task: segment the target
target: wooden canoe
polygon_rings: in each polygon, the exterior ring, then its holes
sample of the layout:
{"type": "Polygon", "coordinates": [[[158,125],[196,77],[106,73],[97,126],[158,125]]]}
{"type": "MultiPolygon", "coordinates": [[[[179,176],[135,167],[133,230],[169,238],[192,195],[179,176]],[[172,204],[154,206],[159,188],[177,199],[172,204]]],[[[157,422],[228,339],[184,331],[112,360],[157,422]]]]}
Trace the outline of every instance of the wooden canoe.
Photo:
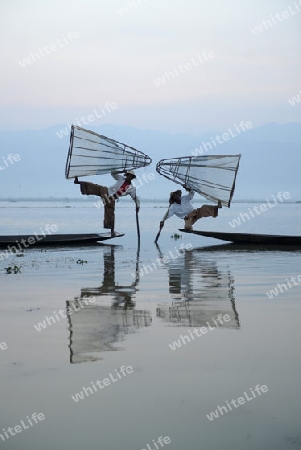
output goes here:
{"type": "Polygon", "coordinates": [[[120,237],[125,235],[123,234],[117,233],[116,236],[112,237],[110,232],[106,233],[98,234],[95,233],[91,234],[52,234],[43,236],[36,233],[29,235],[12,235],[0,236],[0,248],[11,246],[15,246],[18,251],[35,246],[43,246],[66,245],[83,245],[95,243],[100,241],[104,241],[116,237],[120,237]]]}
{"type": "Polygon", "coordinates": [[[230,242],[242,244],[255,245],[259,244],[268,245],[288,245],[301,246],[301,236],[275,235],[262,234],[240,233],[211,232],[204,231],[192,230],[179,229],[179,231],[217,239],[230,242]]]}

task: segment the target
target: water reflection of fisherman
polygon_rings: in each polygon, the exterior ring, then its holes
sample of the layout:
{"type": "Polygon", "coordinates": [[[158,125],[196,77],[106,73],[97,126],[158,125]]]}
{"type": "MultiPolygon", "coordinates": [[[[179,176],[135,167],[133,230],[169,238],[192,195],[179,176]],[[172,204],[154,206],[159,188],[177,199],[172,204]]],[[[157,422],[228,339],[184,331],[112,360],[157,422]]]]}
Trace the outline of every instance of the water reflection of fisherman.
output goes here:
{"type": "Polygon", "coordinates": [[[136,261],[136,275],[134,280],[131,284],[121,285],[116,281],[115,274],[115,251],[119,246],[111,246],[105,245],[103,255],[104,260],[103,271],[103,281],[99,287],[86,288],[82,288],[80,297],[74,300],[66,302],[66,308],[70,308],[72,304],[77,305],[81,299],[94,299],[93,305],[87,305],[79,310],[76,314],[68,315],[70,334],[69,340],[70,356],[70,363],[76,363],[90,361],[96,361],[103,358],[99,355],[105,351],[113,351],[123,349],[115,346],[116,343],[123,341],[127,333],[134,333],[143,327],[149,327],[152,322],[151,312],[141,308],[137,309],[133,298],[138,290],[139,278],[139,271],[138,267],[139,255],[139,246],[137,250],[136,261]],[[103,300],[106,295],[111,303],[111,306],[105,302],[95,303],[96,299],[103,300]]]}
{"type": "Polygon", "coordinates": [[[132,180],[136,178],[135,172],[130,170],[131,171],[126,171],[124,176],[117,172],[112,172],[111,175],[117,181],[113,186],[107,187],[89,182],[79,181],[77,176],[74,181],[75,184],[80,184],[81,193],[84,195],[96,195],[102,198],[104,206],[104,221],[103,225],[105,229],[110,229],[112,237],[116,235],[114,228],[115,228],[115,201],[124,196],[130,195],[136,204],[136,212],[139,213],[140,201],[136,194],[136,188],[131,184],[132,180]]]}
{"type": "Polygon", "coordinates": [[[178,190],[170,193],[169,203],[169,207],[160,224],[160,230],[163,228],[165,220],[166,220],[174,215],[178,216],[180,218],[185,220],[185,230],[193,230],[192,226],[195,222],[201,218],[210,217],[210,216],[216,218],[218,215],[218,209],[222,207],[220,200],[217,206],[209,205],[203,205],[202,207],[194,209],[193,205],[189,202],[194,198],[194,192],[190,189],[183,185],[183,187],[188,191],[188,195],[182,196],[182,191],[178,190]]]}
{"type": "Polygon", "coordinates": [[[132,307],[136,304],[132,299],[133,294],[137,292],[138,288],[137,287],[139,283],[139,272],[138,265],[140,248],[137,249],[135,279],[130,285],[120,285],[115,279],[115,246],[108,246],[103,253],[103,278],[102,285],[96,288],[86,288],[82,289],[81,297],[88,294],[100,296],[108,294],[112,296],[112,307],[117,308],[121,306],[125,309],[132,307]]]}
{"type": "MultiPolygon", "coordinates": [[[[201,253],[189,250],[184,252],[183,257],[175,261],[170,261],[166,266],[168,270],[169,286],[169,293],[173,300],[171,303],[163,303],[157,307],[157,316],[169,322],[181,323],[190,326],[205,325],[207,320],[213,320],[220,312],[228,314],[232,320],[226,325],[232,328],[240,328],[239,317],[236,309],[234,293],[234,280],[228,270],[219,270],[216,262],[204,259],[201,253]],[[230,299],[230,309],[227,304],[230,299]]],[[[157,248],[161,259],[165,258],[157,244],[157,248]]]]}

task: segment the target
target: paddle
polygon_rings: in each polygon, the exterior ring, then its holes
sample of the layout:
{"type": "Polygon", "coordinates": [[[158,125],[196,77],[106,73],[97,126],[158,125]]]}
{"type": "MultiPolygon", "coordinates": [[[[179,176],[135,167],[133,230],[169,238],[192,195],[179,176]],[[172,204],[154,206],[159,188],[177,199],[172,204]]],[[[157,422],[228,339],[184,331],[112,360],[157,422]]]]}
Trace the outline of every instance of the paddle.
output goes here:
{"type": "Polygon", "coordinates": [[[162,229],[164,226],[164,221],[162,221],[162,227],[160,222],[160,228],[158,233],[157,234],[154,242],[157,243],[158,240],[162,229]]]}
{"type": "Polygon", "coordinates": [[[137,208],[136,209],[136,219],[137,231],[138,241],[140,244],[140,231],[139,220],[137,208]]]}
{"type": "Polygon", "coordinates": [[[165,219],[167,216],[170,208],[170,204],[168,208],[168,209],[163,219],[160,223],[160,227],[159,231],[156,236],[154,243],[157,243],[158,240],[162,229],[163,229],[164,225],[165,219]]]}

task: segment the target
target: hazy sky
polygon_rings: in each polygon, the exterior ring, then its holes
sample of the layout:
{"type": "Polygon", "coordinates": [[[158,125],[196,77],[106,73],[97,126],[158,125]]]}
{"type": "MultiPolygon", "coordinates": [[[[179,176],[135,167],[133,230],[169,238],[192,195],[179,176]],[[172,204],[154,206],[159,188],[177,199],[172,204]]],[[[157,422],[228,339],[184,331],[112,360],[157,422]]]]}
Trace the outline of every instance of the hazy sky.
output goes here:
{"type": "Polygon", "coordinates": [[[105,0],[1,0],[1,72],[0,129],[34,129],[59,124],[72,123],[83,116],[93,126],[108,123],[119,124],[159,130],[196,132],[211,129],[225,129],[242,120],[249,120],[255,126],[271,122],[300,122],[301,102],[293,106],[287,101],[301,92],[301,0],[105,0]]]}

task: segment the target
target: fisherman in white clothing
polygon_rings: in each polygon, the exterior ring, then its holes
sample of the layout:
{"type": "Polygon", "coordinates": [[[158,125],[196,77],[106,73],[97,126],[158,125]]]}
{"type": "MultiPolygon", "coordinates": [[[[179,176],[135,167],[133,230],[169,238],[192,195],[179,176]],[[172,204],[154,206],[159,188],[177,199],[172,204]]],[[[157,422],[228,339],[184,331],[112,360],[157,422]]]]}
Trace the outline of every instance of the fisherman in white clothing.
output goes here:
{"type": "Polygon", "coordinates": [[[81,193],[84,195],[95,195],[102,198],[104,206],[104,228],[111,229],[112,237],[116,234],[114,229],[115,225],[115,200],[117,200],[123,196],[130,195],[136,205],[136,211],[139,212],[140,206],[140,201],[136,194],[136,188],[131,183],[134,178],[136,178],[135,172],[130,170],[131,171],[124,171],[125,175],[123,176],[117,172],[112,172],[111,174],[116,181],[116,183],[110,187],[103,186],[88,182],[79,181],[76,176],[74,182],[76,184],[80,184],[81,193]]]}
{"type": "Polygon", "coordinates": [[[185,220],[185,230],[193,230],[192,226],[197,220],[201,218],[210,216],[216,218],[218,215],[218,209],[222,207],[220,200],[217,206],[209,205],[204,205],[200,208],[194,209],[192,204],[190,202],[194,196],[194,192],[183,185],[184,188],[188,191],[187,195],[182,196],[182,191],[180,190],[173,192],[171,192],[169,202],[170,205],[160,224],[160,231],[163,228],[165,220],[175,215],[180,218],[185,220]]]}

